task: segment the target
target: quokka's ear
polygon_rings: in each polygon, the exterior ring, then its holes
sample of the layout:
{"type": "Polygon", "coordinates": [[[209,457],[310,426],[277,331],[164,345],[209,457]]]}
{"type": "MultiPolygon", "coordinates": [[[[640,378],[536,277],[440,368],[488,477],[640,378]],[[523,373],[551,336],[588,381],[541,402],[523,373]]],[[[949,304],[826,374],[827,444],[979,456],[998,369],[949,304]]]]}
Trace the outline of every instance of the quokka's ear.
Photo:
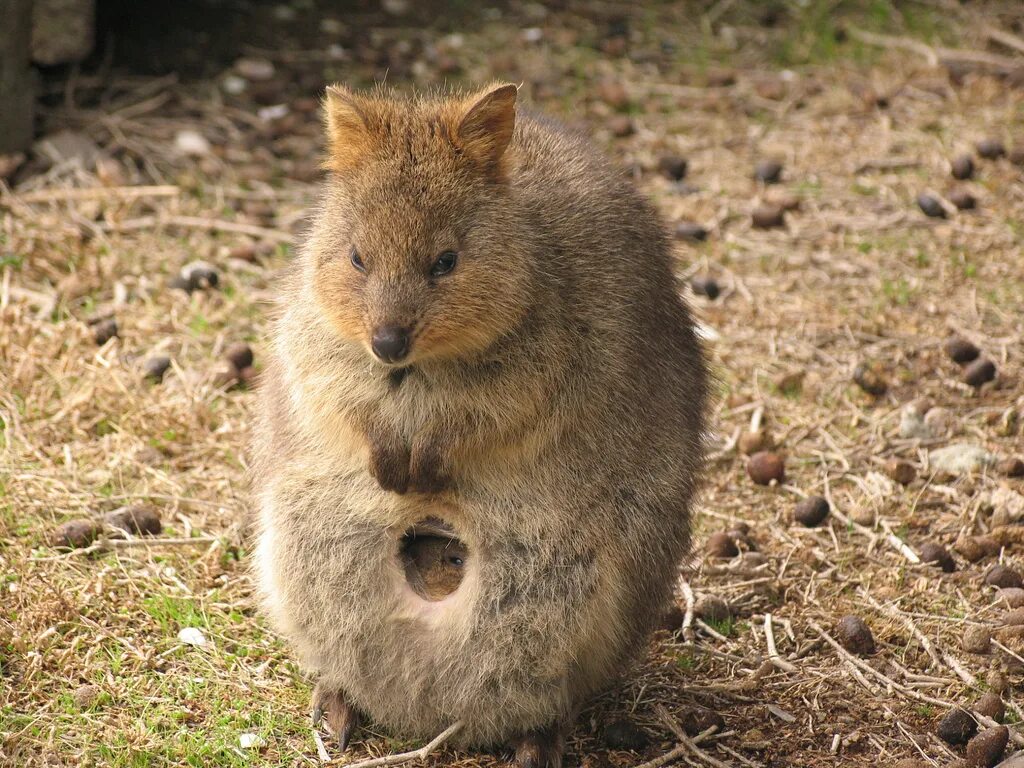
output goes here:
{"type": "Polygon", "coordinates": [[[515,124],[515,104],[518,88],[510,83],[496,88],[492,88],[466,102],[472,106],[462,115],[454,134],[456,145],[466,154],[488,170],[498,170],[501,159],[511,139],[515,124]]]}
{"type": "Polygon", "coordinates": [[[325,167],[331,170],[342,171],[352,168],[360,162],[371,149],[372,137],[364,105],[358,97],[341,84],[327,87],[323,104],[328,153],[324,163],[325,167]]]}

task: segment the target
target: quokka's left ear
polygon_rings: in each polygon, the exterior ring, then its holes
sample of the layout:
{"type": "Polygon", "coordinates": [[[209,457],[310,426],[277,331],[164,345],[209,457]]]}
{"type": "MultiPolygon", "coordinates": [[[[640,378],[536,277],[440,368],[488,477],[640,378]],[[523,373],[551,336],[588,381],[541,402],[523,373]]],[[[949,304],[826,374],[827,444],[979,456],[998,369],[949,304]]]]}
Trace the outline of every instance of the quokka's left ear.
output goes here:
{"type": "Polygon", "coordinates": [[[461,116],[454,131],[454,140],[457,147],[486,170],[497,171],[500,167],[500,161],[512,137],[515,125],[515,106],[518,88],[510,83],[495,87],[491,87],[465,101],[469,106],[461,116]]]}
{"type": "Polygon", "coordinates": [[[371,151],[374,138],[370,126],[365,103],[354,93],[343,85],[332,85],[327,88],[324,100],[324,115],[328,152],[324,165],[331,170],[342,171],[354,167],[371,151]]]}

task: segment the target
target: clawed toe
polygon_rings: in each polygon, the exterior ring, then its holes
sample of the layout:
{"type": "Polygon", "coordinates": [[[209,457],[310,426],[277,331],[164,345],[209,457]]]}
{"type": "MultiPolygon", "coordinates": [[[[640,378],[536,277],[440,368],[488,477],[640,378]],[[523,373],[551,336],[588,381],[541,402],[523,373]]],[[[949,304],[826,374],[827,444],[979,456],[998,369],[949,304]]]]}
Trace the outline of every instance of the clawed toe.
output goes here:
{"type": "Polygon", "coordinates": [[[325,722],[328,729],[337,740],[339,748],[342,752],[346,751],[353,733],[359,725],[359,712],[347,702],[341,691],[329,689],[318,682],[313,694],[312,720],[315,728],[320,726],[321,722],[325,722]]]}
{"type": "Polygon", "coordinates": [[[557,726],[544,729],[539,729],[528,732],[515,743],[515,758],[514,763],[517,768],[561,768],[563,748],[564,747],[561,734],[557,726]]]}

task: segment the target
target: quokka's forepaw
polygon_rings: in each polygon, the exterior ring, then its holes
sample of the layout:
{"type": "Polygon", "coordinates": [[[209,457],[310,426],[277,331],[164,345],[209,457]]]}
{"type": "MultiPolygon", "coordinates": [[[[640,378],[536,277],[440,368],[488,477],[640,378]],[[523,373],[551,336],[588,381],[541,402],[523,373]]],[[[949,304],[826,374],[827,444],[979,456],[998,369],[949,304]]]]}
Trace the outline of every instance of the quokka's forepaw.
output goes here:
{"type": "Polygon", "coordinates": [[[318,728],[321,722],[325,722],[329,731],[337,740],[339,748],[342,752],[346,751],[353,733],[359,725],[360,716],[357,710],[347,702],[344,695],[341,691],[324,686],[323,683],[318,683],[313,693],[312,710],[313,725],[318,728]]]}
{"type": "Polygon", "coordinates": [[[556,725],[548,728],[529,731],[515,742],[515,752],[514,765],[518,768],[561,768],[564,745],[561,733],[556,725]]]}

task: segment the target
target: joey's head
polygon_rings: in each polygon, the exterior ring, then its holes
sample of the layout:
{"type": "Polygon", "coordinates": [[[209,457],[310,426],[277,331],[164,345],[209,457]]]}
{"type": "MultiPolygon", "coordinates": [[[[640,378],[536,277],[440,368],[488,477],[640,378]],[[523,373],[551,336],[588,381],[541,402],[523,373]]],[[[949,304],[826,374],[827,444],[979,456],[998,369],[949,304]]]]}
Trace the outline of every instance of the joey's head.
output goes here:
{"type": "Polygon", "coordinates": [[[508,174],[515,157],[510,145],[515,125],[516,86],[503,84],[472,95],[427,99],[400,99],[386,93],[357,94],[341,87],[328,88],[325,101],[329,180],[307,253],[306,273],[322,311],[342,339],[362,345],[374,359],[385,365],[403,366],[424,361],[472,357],[481,353],[518,323],[528,308],[531,274],[528,233],[524,232],[508,174]]]}

